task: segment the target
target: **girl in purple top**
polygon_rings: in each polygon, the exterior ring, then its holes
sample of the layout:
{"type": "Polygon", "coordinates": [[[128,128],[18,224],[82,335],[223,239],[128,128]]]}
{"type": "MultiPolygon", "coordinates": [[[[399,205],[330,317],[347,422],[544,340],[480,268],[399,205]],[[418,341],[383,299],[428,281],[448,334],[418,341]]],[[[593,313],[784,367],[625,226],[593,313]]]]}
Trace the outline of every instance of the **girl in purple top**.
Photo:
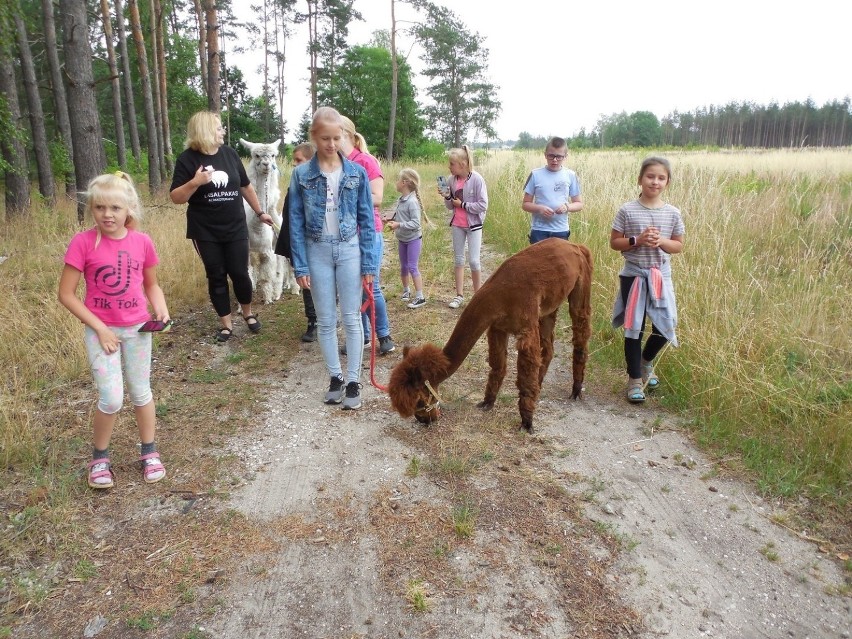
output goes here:
{"type": "Polygon", "coordinates": [[[155,407],[150,385],[151,351],[151,332],[138,332],[141,325],[151,318],[147,307],[150,302],[155,319],[169,322],[169,313],[163,292],[157,281],[156,266],[159,260],[151,238],[136,230],[141,211],[138,195],[128,175],[119,172],[95,177],[88,186],[86,207],[94,219],[95,227],[74,235],[67,250],[59,286],[59,301],[75,316],[85,324],[85,344],[99,398],[93,421],[93,455],[88,467],[88,486],[98,489],[112,488],[114,481],[108,449],[115,422],[123,401],[123,381],[126,380],[130,398],[133,404],[142,447],[140,459],[145,482],[154,483],[166,475],[155,445],[155,407]],[[85,280],[85,297],[82,301],[76,293],[81,277],[85,280]]]}

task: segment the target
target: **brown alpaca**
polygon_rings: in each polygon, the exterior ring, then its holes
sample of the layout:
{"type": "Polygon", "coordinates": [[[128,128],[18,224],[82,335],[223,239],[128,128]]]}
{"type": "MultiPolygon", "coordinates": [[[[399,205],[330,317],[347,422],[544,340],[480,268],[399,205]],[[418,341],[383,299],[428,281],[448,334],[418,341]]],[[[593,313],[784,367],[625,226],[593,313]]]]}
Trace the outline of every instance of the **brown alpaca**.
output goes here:
{"type": "Polygon", "coordinates": [[[437,397],[427,385],[434,389],[457,370],[483,332],[487,331],[489,372],[484,400],[477,405],[484,409],[492,409],[506,372],[508,335],[516,336],[519,399],[518,403],[522,428],[533,432],[533,414],[542,384],[554,352],[554,330],[558,309],[567,297],[572,320],[573,370],[572,399],[581,395],[590,334],[592,258],[588,248],[560,239],[552,238],[530,246],[506,260],[469,301],[443,350],[431,344],[403,349],[403,360],[392,370],[388,390],[393,408],[403,417],[414,415],[425,424],[438,418],[437,397]]]}

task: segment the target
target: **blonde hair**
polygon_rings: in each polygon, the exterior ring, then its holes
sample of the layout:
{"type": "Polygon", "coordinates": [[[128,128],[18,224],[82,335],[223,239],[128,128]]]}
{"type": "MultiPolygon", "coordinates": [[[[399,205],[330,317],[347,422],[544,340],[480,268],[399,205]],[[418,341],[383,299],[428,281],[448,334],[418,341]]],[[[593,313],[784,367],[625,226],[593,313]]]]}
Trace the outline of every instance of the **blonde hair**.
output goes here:
{"type": "Polygon", "coordinates": [[[214,155],[217,151],[219,147],[217,140],[218,129],[221,124],[221,120],[219,114],[208,111],[203,111],[195,113],[191,116],[187,124],[187,135],[185,143],[185,148],[192,149],[200,152],[206,155],[214,155]]]}
{"type": "MultiPolygon", "coordinates": [[[[91,180],[84,195],[86,200],[85,208],[91,215],[95,204],[112,204],[118,199],[128,211],[128,215],[125,221],[125,228],[137,230],[142,216],[141,204],[131,176],[121,171],[116,171],[115,173],[99,175],[91,180]]],[[[97,247],[101,238],[101,233],[98,227],[95,246],[97,247]]]]}
{"type": "Polygon", "coordinates": [[[347,135],[355,148],[362,152],[368,152],[368,146],[365,139],[361,134],[357,132],[353,121],[348,117],[341,115],[342,128],[343,132],[347,135]]]}
{"type": "Polygon", "coordinates": [[[466,164],[468,173],[472,172],[474,168],[473,163],[473,157],[468,146],[463,144],[462,147],[450,149],[448,153],[449,159],[456,162],[462,161],[466,164]]]}
{"type": "Polygon", "coordinates": [[[322,125],[337,126],[343,129],[342,117],[338,111],[332,107],[322,106],[315,111],[312,117],[310,132],[310,136],[313,141],[317,131],[322,125]]]}
{"type": "Polygon", "coordinates": [[[415,195],[421,211],[421,215],[428,225],[433,226],[431,221],[426,213],[419,190],[421,180],[417,171],[412,168],[403,168],[399,173],[399,180],[407,184],[415,195]]]}

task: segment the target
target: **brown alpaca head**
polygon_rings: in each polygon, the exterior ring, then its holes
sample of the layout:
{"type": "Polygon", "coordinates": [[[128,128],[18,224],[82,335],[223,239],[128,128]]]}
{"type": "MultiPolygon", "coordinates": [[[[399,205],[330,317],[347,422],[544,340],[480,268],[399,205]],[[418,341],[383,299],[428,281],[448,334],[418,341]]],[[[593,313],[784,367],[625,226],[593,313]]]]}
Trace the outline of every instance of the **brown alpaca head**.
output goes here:
{"type": "Polygon", "coordinates": [[[403,352],[403,359],[393,368],[388,386],[388,392],[392,406],[403,418],[413,416],[421,423],[427,424],[437,420],[440,416],[440,408],[437,400],[427,386],[426,381],[436,390],[439,383],[447,378],[450,362],[441,349],[431,344],[427,344],[420,347],[404,347],[403,352]]]}

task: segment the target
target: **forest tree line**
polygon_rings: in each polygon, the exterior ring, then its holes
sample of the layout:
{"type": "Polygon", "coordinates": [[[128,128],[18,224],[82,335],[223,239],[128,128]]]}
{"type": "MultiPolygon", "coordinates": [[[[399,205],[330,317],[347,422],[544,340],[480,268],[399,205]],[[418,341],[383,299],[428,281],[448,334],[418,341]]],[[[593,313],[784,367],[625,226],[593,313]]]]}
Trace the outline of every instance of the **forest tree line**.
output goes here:
{"type": "MultiPolygon", "coordinates": [[[[834,100],[819,107],[812,101],[762,105],[747,102],[705,107],[685,112],[674,111],[659,120],[656,115],[648,111],[624,112],[601,117],[590,133],[583,129],[568,138],[572,148],[655,147],[659,146],[680,147],[731,147],[774,148],[824,147],[843,147],[852,145],[852,107],[850,97],[841,100],[834,100]]],[[[537,149],[545,147],[547,137],[536,137],[522,131],[515,147],[537,149]]]]}
{"type": "Polygon", "coordinates": [[[220,113],[228,129],[227,143],[236,147],[240,137],[255,141],[283,140],[292,129],[282,116],[285,99],[304,103],[304,117],[293,132],[297,141],[305,139],[308,117],[320,104],[332,104],[354,121],[378,156],[390,157],[434,152],[448,145],[459,146],[472,134],[495,138],[493,125],[501,109],[496,86],[487,80],[488,53],[482,36],[471,30],[449,10],[426,0],[390,0],[387,30],[377,30],[368,45],[348,46],[351,22],[362,19],[354,0],[260,0],[250,6],[229,0],[0,0],[0,169],[4,176],[6,219],[30,210],[30,181],[37,179],[40,196],[48,203],[56,200],[56,183],[64,181],[66,194],[72,198],[85,189],[90,179],[110,167],[145,176],[151,191],[156,192],[169,180],[176,151],[182,149],[186,121],[192,113],[205,109],[220,113]],[[288,46],[296,33],[307,33],[310,83],[309,96],[289,96],[285,66],[288,46]],[[429,86],[425,92],[431,103],[418,103],[410,65],[397,51],[399,35],[419,44],[429,86]],[[228,56],[250,50],[262,63],[245,73],[262,74],[261,96],[250,95],[243,70],[228,63],[228,56]],[[401,3],[417,13],[418,21],[398,24],[394,12],[401,3]]]}

